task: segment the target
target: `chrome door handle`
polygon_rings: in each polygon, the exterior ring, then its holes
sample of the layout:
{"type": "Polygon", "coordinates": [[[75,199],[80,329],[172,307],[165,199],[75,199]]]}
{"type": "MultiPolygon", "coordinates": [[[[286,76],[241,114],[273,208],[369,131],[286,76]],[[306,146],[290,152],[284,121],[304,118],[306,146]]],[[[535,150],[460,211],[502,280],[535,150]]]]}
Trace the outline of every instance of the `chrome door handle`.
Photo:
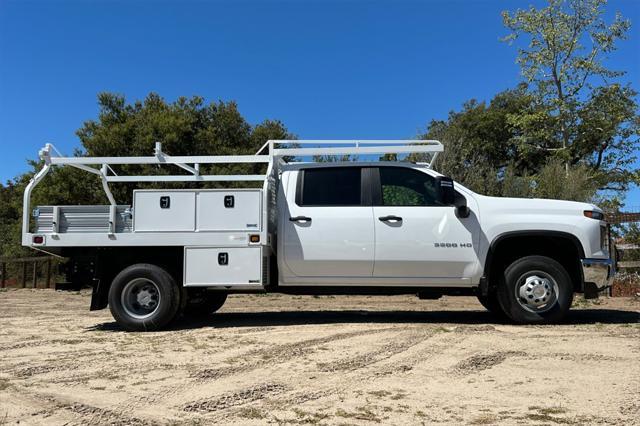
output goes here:
{"type": "Polygon", "coordinates": [[[393,215],[390,215],[386,216],[382,216],[378,218],[380,221],[387,222],[400,222],[403,220],[402,217],[397,216],[393,215]]]}
{"type": "Polygon", "coordinates": [[[307,223],[305,222],[310,222],[313,220],[309,217],[303,216],[298,216],[294,217],[290,217],[289,220],[289,221],[296,222],[302,222],[307,223]]]}

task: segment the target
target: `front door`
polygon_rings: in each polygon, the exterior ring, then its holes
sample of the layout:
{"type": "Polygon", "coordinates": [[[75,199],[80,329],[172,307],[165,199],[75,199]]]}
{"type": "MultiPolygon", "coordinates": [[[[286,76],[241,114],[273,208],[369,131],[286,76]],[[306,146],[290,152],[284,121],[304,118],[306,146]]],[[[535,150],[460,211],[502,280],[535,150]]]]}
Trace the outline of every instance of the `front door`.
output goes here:
{"type": "Polygon", "coordinates": [[[413,280],[423,279],[425,283],[453,284],[466,283],[475,272],[477,265],[476,249],[479,237],[479,227],[476,214],[472,214],[467,218],[458,218],[455,213],[455,207],[442,205],[437,196],[435,178],[424,171],[407,167],[378,167],[378,173],[374,173],[373,209],[376,237],[374,271],[373,276],[380,278],[385,277],[404,278],[413,280]]]}
{"type": "Polygon", "coordinates": [[[339,167],[311,167],[297,171],[297,179],[287,185],[287,201],[281,224],[284,228],[284,258],[287,266],[297,277],[342,278],[371,277],[373,270],[374,248],[374,226],[373,213],[370,201],[364,202],[370,188],[365,187],[363,177],[365,170],[360,167],[345,166],[339,167]]]}

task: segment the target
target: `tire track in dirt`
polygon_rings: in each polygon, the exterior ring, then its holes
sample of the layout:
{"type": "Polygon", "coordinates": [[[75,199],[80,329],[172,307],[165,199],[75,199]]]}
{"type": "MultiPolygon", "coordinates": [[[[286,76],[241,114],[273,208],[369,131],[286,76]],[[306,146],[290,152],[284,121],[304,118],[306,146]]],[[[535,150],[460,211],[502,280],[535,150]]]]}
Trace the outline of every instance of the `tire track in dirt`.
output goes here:
{"type": "MultiPolygon", "coordinates": [[[[399,373],[405,373],[411,371],[418,365],[426,362],[435,356],[441,356],[448,350],[466,340],[467,337],[457,334],[449,333],[445,334],[436,332],[430,337],[442,337],[443,341],[439,343],[430,343],[424,350],[414,354],[410,354],[397,362],[387,365],[378,366],[373,374],[366,377],[368,378],[377,378],[399,373]]],[[[424,339],[426,341],[432,339],[424,339]]]]}
{"type": "MultiPolygon", "coordinates": [[[[340,372],[348,375],[348,383],[357,382],[361,383],[384,375],[407,371],[411,369],[411,367],[404,371],[403,367],[419,362],[425,362],[428,357],[441,351],[431,348],[439,347],[446,348],[451,346],[451,340],[458,342],[465,339],[461,336],[447,336],[447,341],[435,346],[429,346],[430,350],[406,357],[396,360],[409,350],[429,341],[434,337],[442,336],[437,329],[430,328],[425,330],[421,326],[413,327],[407,334],[407,329],[401,330],[408,335],[398,344],[391,343],[384,345],[377,350],[354,357],[345,358],[334,363],[334,367],[329,363],[318,364],[321,372],[340,372]],[[395,359],[393,365],[378,365],[391,359],[395,359]],[[367,368],[375,365],[375,374],[367,368]]],[[[283,393],[276,398],[265,401],[266,407],[281,410],[286,410],[307,402],[344,393],[349,391],[349,384],[338,385],[314,381],[310,386],[314,391],[297,391],[289,393],[283,393]]],[[[392,340],[399,339],[396,334],[392,340]]]]}
{"type": "Polygon", "coordinates": [[[69,422],[64,424],[71,425],[101,425],[108,424],[111,426],[151,426],[159,424],[157,420],[151,420],[138,417],[125,415],[119,411],[97,407],[93,405],[79,402],[69,402],[53,394],[37,392],[30,389],[26,392],[19,387],[14,387],[13,390],[22,394],[27,398],[37,401],[39,405],[48,404],[51,408],[46,408],[42,411],[51,414],[59,410],[65,411],[70,413],[78,418],[76,422],[69,422]]]}
{"type": "Polygon", "coordinates": [[[522,357],[528,355],[523,351],[498,351],[487,353],[474,355],[462,360],[453,367],[454,372],[461,374],[471,374],[492,368],[504,362],[507,358],[519,356],[522,357]]]}
{"type": "Polygon", "coordinates": [[[407,351],[410,348],[417,345],[434,336],[435,332],[431,331],[430,332],[420,333],[413,332],[401,340],[396,334],[392,342],[387,343],[375,350],[359,355],[325,363],[317,363],[316,366],[320,372],[352,371],[364,368],[376,363],[407,351]]]}
{"type": "Polygon", "coordinates": [[[278,364],[283,360],[288,361],[293,358],[300,357],[308,354],[313,347],[329,343],[370,334],[382,333],[393,329],[392,327],[369,330],[339,333],[319,338],[315,338],[293,343],[279,345],[265,349],[253,349],[240,357],[250,360],[242,366],[225,367],[210,369],[204,369],[191,374],[191,378],[206,380],[217,379],[229,376],[234,374],[246,372],[258,368],[278,364]]]}
{"type": "Polygon", "coordinates": [[[67,344],[86,343],[86,341],[82,339],[53,339],[49,340],[41,339],[31,340],[21,341],[6,345],[0,347],[0,352],[26,348],[30,348],[47,345],[56,344],[67,344]]]}
{"type": "Polygon", "coordinates": [[[209,380],[216,380],[238,374],[245,373],[261,368],[277,365],[308,354],[314,347],[324,344],[366,335],[381,333],[395,329],[395,327],[385,327],[376,329],[362,330],[331,334],[332,335],[309,339],[297,342],[278,345],[264,349],[254,349],[243,355],[235,355],[232,360],[243,359],[246,363],[236,366],[228,366],[210,369],[202,369],[191,374],[188,378],[195,379],[186,383],[157,391],[152,394],[141,397],[137,396],[130,398],[119,405],[123,411],[133,410],[137,404],[153,404],[170,398],[178,394],[188,393],[188,390],[196,387],[204,381],[209,380]]]}
{"type": "Polygon", "coordinates": [[[4,359],[1,371],[10,375],[17,379],[21,379],[26,380],[38,375],[68,371],[73,371],[77,369],[77,362],[51,361],[36,363],[32,363],[25,367],[25,360],[21,359],[15,360],[21,363],[19,364],[10,364],[11,360],[4,359]]]}
{"type": "Polygon", "coordinates": [[[193,412],[203,414],[210,413],[242,405],[264,399],[271,395],[273,395],[286,391],[286,386],[276,383],[265,383],[258,385],[249,387],[235,392],[227,393],[215,398],[206,398],[183,405],[182,411],[193,412]]]}
{"type": "Polygon", "coordinates": [[[200,370],[195,372],[190,375],[191,378],[205,380],[218,379],[240,373],[244,373],[255,369],[279,364],[304,355],[308,354],[313,347],[329,343],[370,334],[382,333],[394,329],[392,327],[378,329],[340,333],[335,334],[319,338],[315,338],[292,343],[278,345],[264,349],[254,349],[239,357],[247,362],[243,365],[200,370]]]}
{"type": "Polygon", "coordinates": [[[64,368],[58,366],[47,364],[42,365],[38,365],[26,367],[23,367],[11,370],[15,378],[22,379],[26,379],[36,375],[44,374],[55,371],[59,371],[64,368]]]}
{"type": "MultiPolygon", "coordinates": [[[[431,328],[420,332],[403,330],[404,334],[409,334],[402,338],[398,335],[394,335],[393,342],[382,345],[379,349],[353,357],[349,357],[332,363],[321,363],[317,364],[321,372],[338,372],[349,375],[346,383],[357,382],[361,383],[384,375],[403,373],[412,369],[418,364],[426,362],[434,356],[446,354],[446,350],[458,345],[466,340],[472,330],[449,330],[443,333],[443,330],[431,328]],[[443,341],[436,344],[430,344],[424,351],[404,357],[407,351],[417,347],[426,342],[430,341],[435,337],[442,337],[443,341]],[[393,358],[393,364],[380,364],[388,361],[393,358]],[[374,367],[373,375],[370,367],[374,367]]],[[[314,380],[313,391],[282,392],[275,398],[264,401],[264,409],[286,410],[304,403],[349,392],[349,385],[322,384],[314,380]]],[[[497,358],[524,355],[524,352],[508,351],[500,354],[497,358]]],[[[226,420],[235,415],[232,411],[227,414],[226,420]]],[[[483,365],[491,368],[488,363],[483,365]]],[[[492,331],[486,329],[481,331],[492,331]]]]}
{"type": "Polygon", "coordinates": [[[24,367],[24,359],[15,359],[21,364],[11,364],[11,360],[5,360],[5,363],[0,370],[12,376],[16,379],[24,380],[28,380],[40,375],[47,374],[55,375],[46,380],[50,383],[57,383],[74,384],[85,383],[89,380],[109,377],[113,379],[119,377],[122,370],[121,366],[116,365],[111,367],[107,370],[103,369],[93,371],[89,373],[80,371],[79,363],[90,366],[93,361],[98,361],[104,358],[104,351],[99,353],[97,352],[93,354],[89,354],[85,357],[71,356],[67,356],[68,353],[55,354],[57,357],[48,358],[41,362],[24,367]]]}

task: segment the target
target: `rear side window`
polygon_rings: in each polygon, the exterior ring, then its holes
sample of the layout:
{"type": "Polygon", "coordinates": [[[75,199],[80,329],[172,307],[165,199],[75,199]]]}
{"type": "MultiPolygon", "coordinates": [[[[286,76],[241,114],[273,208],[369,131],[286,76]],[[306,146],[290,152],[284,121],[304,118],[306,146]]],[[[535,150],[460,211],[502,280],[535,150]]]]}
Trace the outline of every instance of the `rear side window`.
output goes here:
{"type": "Polygon", "coordinates": [[[399,167],[379,167],[382,198],[382,205],[387,206],[438,206],[442,205],[438,198],[435,179],[429,175],[409,168],[399,167]]]}
{"type": "MultiPolygon", "coordinates": [[[[353,167],[335,167],[331,168],[312,168],[303,170],[302,185],[298,189],[301,193],[298,202],[299,206],[357,206],[361,205],[361,168],[353,167]]],[[[300,179],[298,183],[300,186],[300,179]]]]}

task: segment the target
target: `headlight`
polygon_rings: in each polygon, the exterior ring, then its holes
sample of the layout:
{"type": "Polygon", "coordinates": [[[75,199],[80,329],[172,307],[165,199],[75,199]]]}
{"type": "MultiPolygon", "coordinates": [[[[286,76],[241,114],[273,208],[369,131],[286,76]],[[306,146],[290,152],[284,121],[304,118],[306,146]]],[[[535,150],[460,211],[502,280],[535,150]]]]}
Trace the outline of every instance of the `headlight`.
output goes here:
{"type": "Polygon", "coordinates": [[[586,217],[598,220],[602,220],[604,219],[604,215],[602,212],[596,211],[590,211],[586,210],[583,212],[586,217]]]}

